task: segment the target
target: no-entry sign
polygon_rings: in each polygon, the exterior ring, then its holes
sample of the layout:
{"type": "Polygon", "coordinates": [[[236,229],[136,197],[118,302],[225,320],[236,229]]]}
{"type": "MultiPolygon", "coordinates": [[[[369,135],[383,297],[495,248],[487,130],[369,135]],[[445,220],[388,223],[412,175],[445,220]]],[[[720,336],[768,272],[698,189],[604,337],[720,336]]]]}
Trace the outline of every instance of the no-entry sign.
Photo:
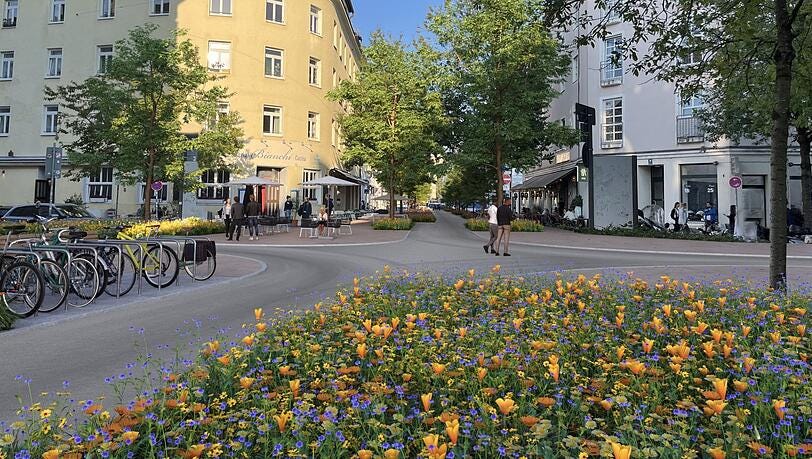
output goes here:
{"type": "Polygon", "coordinates": [[[732,188],[736,189],[741,188],[743,181],[742,183],[742,178],[738,176],[732,176],[729,180],[729,184],[732,188]]]}
{"type": "Polygon", "coordinates": [[[154,181],[151,186],[152,190],[157,192],[158,191],[162,190],[163,186],[163,183],[160,181],[154,181]]]}
{"type": "Polygon", "coordinates": [[[507,171],[509,172],[503,172],[503,184],[507,185],[511,183],[512,176],[511,172],[507,171]]]}

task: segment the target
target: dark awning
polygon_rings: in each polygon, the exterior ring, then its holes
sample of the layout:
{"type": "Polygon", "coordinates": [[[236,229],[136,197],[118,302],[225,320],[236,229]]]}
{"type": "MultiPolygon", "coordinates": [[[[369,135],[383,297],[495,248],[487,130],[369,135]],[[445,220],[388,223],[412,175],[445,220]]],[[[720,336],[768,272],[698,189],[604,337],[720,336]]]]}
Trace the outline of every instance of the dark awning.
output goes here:
{"type": "Polygon", "coordinates": [[[522,184],[512,188],[512,190],[537,189],[542,188],[558,180],[576,172],[576,168],[569,168],[564,170],[540,175],[529,179],[522,184]]]}
{"type": "Polygon", "coordinates": [[[349,172],[334,168],[329,171],[330,176],[338,178],[362,185],[367,185],[369,182],[360,178],[355,176],[349,172]]]}

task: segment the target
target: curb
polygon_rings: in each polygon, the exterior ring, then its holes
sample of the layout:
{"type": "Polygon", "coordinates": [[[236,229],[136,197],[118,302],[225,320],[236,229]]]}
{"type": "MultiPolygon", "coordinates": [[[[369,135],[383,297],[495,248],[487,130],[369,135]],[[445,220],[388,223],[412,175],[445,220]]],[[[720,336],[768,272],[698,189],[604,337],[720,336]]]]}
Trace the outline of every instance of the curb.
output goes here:
{"type": "Polygon", "coordinates": [[[325,244],[312,244],[308,245],[298,244],[253,244],[249,245],[230,243],[218,243],[217,247],[246,248],[256,247],[263,248],[309,248],[338,247],[376,246],[394,244],[404,242],[410,235],[413,230],[408,230],[402,238],[398,240],[392,241],[362,243],[347,243],[325,244]]]}
{"type": "Polygon", "coordinates": [[[50,320],[48,320],[30,325],[0,332],[0,337],[11,336],[22,333],[32,329],[48,327],[58,325],[65,322],[89,317],[98,314],[121,308],[130,307],[137,307],[138,305],[150,302],[172,298],[187,293],[215,286],[228,282],[243,280],[263,273],[268,270],[268,265],[264,261],[238,255],[224,254],[228,256],[253,261],[260,265],[260,269],[256,271],[242,276],[230,278],[224,278],[215,282],[203,284],[197,287],[192,287],[182,291],[174,291],[158,297],[148,298],[139,298],[129,302],[119,303],[115,303],[99,308],[91,309],[80,313],[70,314],[50,320]]]}

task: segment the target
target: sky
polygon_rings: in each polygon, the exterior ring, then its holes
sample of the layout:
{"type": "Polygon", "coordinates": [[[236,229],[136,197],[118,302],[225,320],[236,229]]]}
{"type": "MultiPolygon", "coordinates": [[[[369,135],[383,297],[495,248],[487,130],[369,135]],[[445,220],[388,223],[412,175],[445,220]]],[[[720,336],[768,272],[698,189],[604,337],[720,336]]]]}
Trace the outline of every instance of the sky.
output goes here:
{"type": "Polygon", "coordinates": [[[357,31],[363,38],[365,43],[369,41],[368,38],[372,32],[379,28],[388,34],[396,38],[402,36],[405,42],[410,42],[417,34],[418,28],[422,29],[427,12],[431,6],[440,6],[444,0],[352,0],[356,12],[353,18],[353,23],[357,31]]]}

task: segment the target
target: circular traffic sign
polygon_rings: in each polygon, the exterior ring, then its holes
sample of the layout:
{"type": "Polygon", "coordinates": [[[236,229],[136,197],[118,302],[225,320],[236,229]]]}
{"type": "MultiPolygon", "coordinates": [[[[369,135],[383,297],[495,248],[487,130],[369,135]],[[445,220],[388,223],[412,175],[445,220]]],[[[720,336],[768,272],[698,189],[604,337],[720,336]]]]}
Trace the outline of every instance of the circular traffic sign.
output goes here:
{"type": "Polygon", "coordinates": [[[151,186],[152,190],[157,192],[158,191],[162,190],[163,186],[163,183],[160,181],[154,181],[151,186]]]}
{"type": "Polygon", "coordinates": [[[736,189],[741,188],[743,181],[742,183],[742,178],[738,176],[732,176],[729,180],[729,184],[732,188],[736,189]]]}
{"type": "Polygon", "coordinates": [[[512,176],[511,172],[503,172],[503,184],[507,185],[511,183],[512,176]]]}

